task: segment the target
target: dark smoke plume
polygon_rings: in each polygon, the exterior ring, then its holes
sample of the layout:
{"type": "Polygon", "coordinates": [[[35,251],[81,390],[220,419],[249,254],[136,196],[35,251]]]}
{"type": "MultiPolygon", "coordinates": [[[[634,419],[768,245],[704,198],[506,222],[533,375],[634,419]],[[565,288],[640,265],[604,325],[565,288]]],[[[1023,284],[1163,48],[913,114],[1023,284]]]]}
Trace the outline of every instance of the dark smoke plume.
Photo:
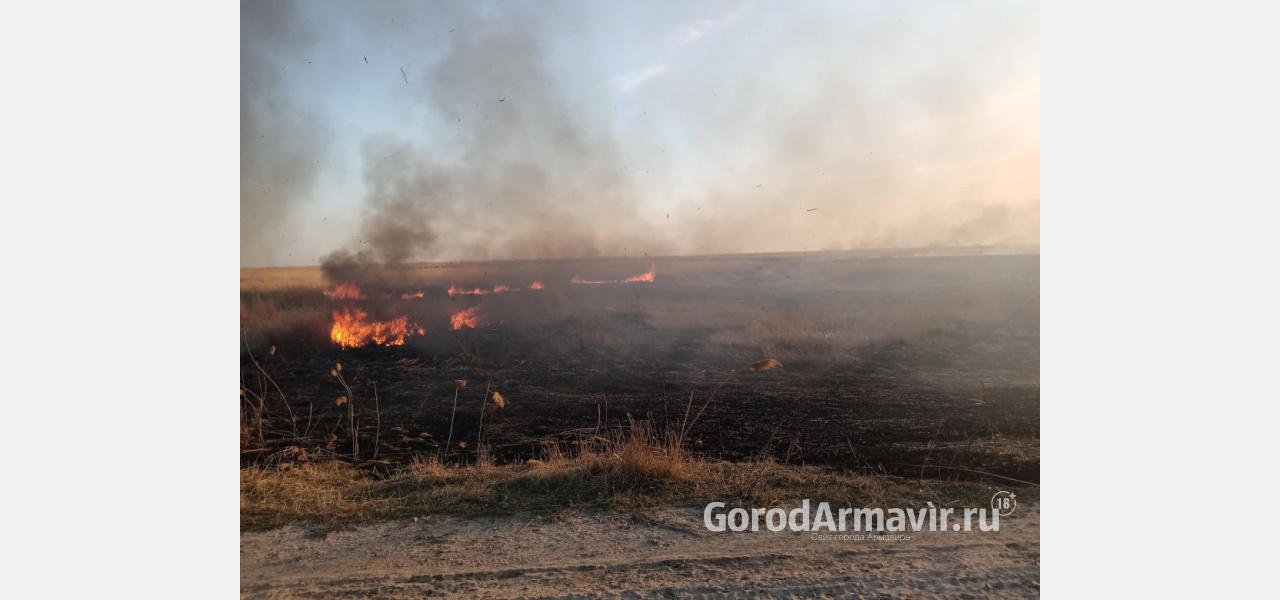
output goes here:
{"type": "Polygon", "coordinates": [[[708,5],[645,4],[634,26],[589,3],[310,3],[303,15],[287,2],[242,4],[242,255],[272,262],[298,205],[315,193],[317,154],[326,151],[330,135],[348,132],[338,113],[363,92],[395,112],[379,134],[354,128],[363,186],[358,224],[343,238],[309,240],[331,278],[350,279],[379,267],[418,261],[569,258],[1011,243],[1039,242],[1038,5],[946,5],[930,11],[813,7],[770,34],[771,8],[756,3],[708,5]],[[338,95],[322,119],[278,75],[313,58],[339,83],[309,88],[338,95]],[[634,32],[635,39],[616,40],[591,30],[596,23],[611,33],[634,32]],[[667,31],[654,43],[640,39],[667,31]]]}
{"type": "Polygon", "coordinates": [[[547,67],[535,20],[530,15],[508,14],[499,19],[482,20],[464,12],[447,19],[458,32],[440,62],[414,73],[415,94],[454,129],[459,147],[444,157],[400,137],[380,136],[367,141],[364,148],[366,197],[358,250],[338,250],[323,261],[326,271],[335,275],[355,264],[392,264],[436,258],[443,243],[449,252],[476,259],[588,257],[646,250],[656,254],[662,250],[656,235],[637,224],[636,195],[614,140],[587,100],[570,96],[547,67]]]}

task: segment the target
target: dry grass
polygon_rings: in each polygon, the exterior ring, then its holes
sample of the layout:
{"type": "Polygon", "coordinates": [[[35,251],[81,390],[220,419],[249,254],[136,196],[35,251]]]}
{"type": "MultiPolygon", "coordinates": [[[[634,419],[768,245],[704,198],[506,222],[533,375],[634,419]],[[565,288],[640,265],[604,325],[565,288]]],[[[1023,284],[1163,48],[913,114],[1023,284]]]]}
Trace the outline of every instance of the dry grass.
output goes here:
{"type": "MultiPolygon", "coordinates": [[[[985,506],[997,487],[985,484],[911,480],[845,473],[817,467],[786,465],[768,460],[744,463],[696,461],[640,452],[638,448],[613,455],[595,452],[515,465],[446,466],[435,459],[424,459],[389,474],[374,474],[337,461],[290,466],[244,468],[241,472],[241,529],[262,529],[303,522],[330,528],[383,519],[396,519],[439,513],[465,515],[555,514],[566,510],[589,509],[634,510],[673,505],[701,505],[715,500],[754,506],[775,506],[807,498],[814,502],[826,501],[843,506],[915,507],[931,501],[938,505],[985,506]]],[[[1037,492],[1033,489],[1017,489],[1020,498],[1033,499],[1037,492]]]]}
{"type": "Polygon", "coordinates": [[[274,291],[290,289],[309,289],[320,290],[325,284],[322,270],[317,267],[286,267],[282,268],[241,268],[241,290],[258,291],[274,291]]]}
{"type": "Polygon", "coordinates": [[[605,431],[603,435],[593,435],[580,441],[580,450],[570,462],[556,452],[548,455],[550,464],[572,463],[585,474],[592,476],[604,474],[627,478],[662,480],[679,480],[685,475],[684,468],[688,462],[684,453],[681,437],[673,431],[662,435],[649,421],[629,420],[629,427],[605,431]]]}
{"type": "MultiPolygon", "coordinates": [[[[322,306],[319,300],[312,302],[293,302],[290,298],[260,293],[244,293],[241,298],[240,309],[241,327],[258,332],[277,331],[308,327],[324,319],[330,312],[326,306],[322,306]]],[[[310,296],[317,296],[321,293],[317,290],[306,294],[310,296]]]]}
{"type": "MultiPolygon", "coordinates": [[[[547,444],[543,457],[520,464],[498,465],[483,459],[467,465],[446,464],[437,456],[421,457],[391,472],[361,470],[340,459],[308,462],[305,453],[294,457],[296,461],[244,468],[241,472],[241,528],[258,529],[297,523],[312,523],[328,528],[375,520],[402,518],[438,513],[468,515],[553,514],[566,510],[587,508],[633,510],[672,505],[698,505],[713,501],[737,502],[754,506],[774,506],[806,498],[846,506],[915,507],[931,501],[938,505],[984,506],[998,487],[983,483],[909,479],[850,473],[819,467],[788,465],[764,457],[752,462],[727,462],[703,460],[686,455],[676,432],[661,432],[648,421],[630,421],[629,426],[595,433],[585,432],[571,445],[547,444]]],[[[1034,499],[1038,490],[1001,484],[998,489],[1015,489],[1021,498],[1034,499]]]]}

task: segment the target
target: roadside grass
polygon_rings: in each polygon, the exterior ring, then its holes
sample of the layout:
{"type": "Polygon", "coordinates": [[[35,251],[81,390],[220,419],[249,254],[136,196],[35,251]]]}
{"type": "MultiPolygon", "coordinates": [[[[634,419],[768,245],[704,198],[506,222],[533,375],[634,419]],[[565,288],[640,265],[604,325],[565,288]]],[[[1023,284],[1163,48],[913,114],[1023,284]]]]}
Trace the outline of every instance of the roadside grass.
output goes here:
{"type": "Polygon", "coordinates": [[[676,469],[665,456],[632,457],[589,451],[580,455],[511,465],[476,464],[461,466],[443,464],[431,457],[387,473],[363,470],[341,461],[245,467],[241,471],[241,530],[259,530],[304,523],[326,529],[338,529],[368,522],[443,514],[466,516],[555,515],[578,510],[608,510],[637,512],[665,506],[700,506],[715,500],[742,507],[784,506],[805,499],[830,502],[833,507],[922,507],[929,501],[940,507],[986,507],[999,488],[1016,492],[1023,501],[1035,501],[1039,489],[972,482],[953,482],[846,473],[823,467],[789,465],[770,460],[747,462],[717,462],[680,458],[676,469]]]}

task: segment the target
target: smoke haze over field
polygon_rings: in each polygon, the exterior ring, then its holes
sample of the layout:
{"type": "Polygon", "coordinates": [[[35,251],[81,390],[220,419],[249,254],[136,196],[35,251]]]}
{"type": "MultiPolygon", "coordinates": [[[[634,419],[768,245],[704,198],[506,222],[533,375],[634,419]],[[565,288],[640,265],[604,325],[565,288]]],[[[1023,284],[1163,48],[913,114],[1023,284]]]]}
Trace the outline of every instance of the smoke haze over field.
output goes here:
{"type": "Polygon", "coordinates": [[[241,241],[242,264],[273,263],[275,244],[286,231],[295,227],[290,218],[313,193],[317,161],[323,154],[326,124],[323,114],[309,112],[283,71],[303,59],[316,40],[311,31],[299,22],[299,15],[291,4],[283,2],[242,2],[241,87],[241,241]]]}
{"type": "Polygon", "coordinates": [[[800,250],[890,246],[1039,242],[1039,16],[1037,3],[981,2],[893,5],[712,2],[695,6],[597,3],[246,3],[241,3],[242,266],[309,264],[330,256],[330,266],[417,261],[800,250]]]}

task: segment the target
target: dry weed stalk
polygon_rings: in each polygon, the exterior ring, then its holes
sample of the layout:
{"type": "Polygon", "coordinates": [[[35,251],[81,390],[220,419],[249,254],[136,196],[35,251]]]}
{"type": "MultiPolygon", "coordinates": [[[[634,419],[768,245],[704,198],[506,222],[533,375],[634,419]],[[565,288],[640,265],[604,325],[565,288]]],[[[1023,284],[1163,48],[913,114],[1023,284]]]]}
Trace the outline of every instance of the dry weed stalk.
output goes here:
{"type": "MultiPolygon", "coordinates": [[[[251,361],[257,370],[258,382],[258,392],[247,390],[243,384],[241,385],[242,397],[247,391],[250,396],[257,399],[257,404],[255,408],[259,442],[265,443],[264,431],[265,419],[264,415],[266,410],[265,401],[267,395],[267,382],[271,385],[279,396],[288,413],[295,442],[300,438],[297,428],[297,420],[285,395],[279,386],[253,354],[248,341],[247,333],[242,333],[245,343],[245,349],[251,361]]],[[[275,356],[276,346],[271,344],[266,357],[275,356]]]]}
{"type": "Polygon", "coordinates": [[[380,410],[376,385],[376,380],[373,384],[373,392],[375,404],[375,431],[374,450],[372,458],[376,460],[378,451],[380,447],[380,410]]]}
{"type": "Polygon", "coordinates": [[[679,435],[679,439],[682,445],[688,433],[703,414],[718,392],[737,375],[745,370],[758,371],[766,371],[783,365],[773,358],[766,358],[731,372],[729,376],[716,387],[691,421],[687,418],[695,395],[691,392],[689,403],[686,407],[686,411],[679,435]]]}
{"type": "Polygon", "coordinates": [[[482,402],[477,434],[477,458],[479,458],[479,453],[483,447],[483,439],[482,437],[485,411],[488,401],[491,388],[491,378],[487,383],[485,393],[482,397],[482,402]]]}
{"type": "Polygon", "coordinates": [[[457,403],[459,391],[462,388],[466,387],[466,380],[455,380],[455,393],[451,415],[450,425],[448,437],[444,450],[446,454],[452,449],[452,437],[456,415],[457,403]]]}
{"type": "Polygon", "coordinates": [[[354,393],[341,374],[342,368],[341,363],[337,363],[335,367],[330,374],[337,379],[347,393],[347,395],[339,398],[337,405],[340,406],[344,404],[348,407],[348,427],[351,432],[353,445],[352,456],[353,462],[357,462],[359,458],[358,429],[355,425],[354,400],[354,393]]]}

